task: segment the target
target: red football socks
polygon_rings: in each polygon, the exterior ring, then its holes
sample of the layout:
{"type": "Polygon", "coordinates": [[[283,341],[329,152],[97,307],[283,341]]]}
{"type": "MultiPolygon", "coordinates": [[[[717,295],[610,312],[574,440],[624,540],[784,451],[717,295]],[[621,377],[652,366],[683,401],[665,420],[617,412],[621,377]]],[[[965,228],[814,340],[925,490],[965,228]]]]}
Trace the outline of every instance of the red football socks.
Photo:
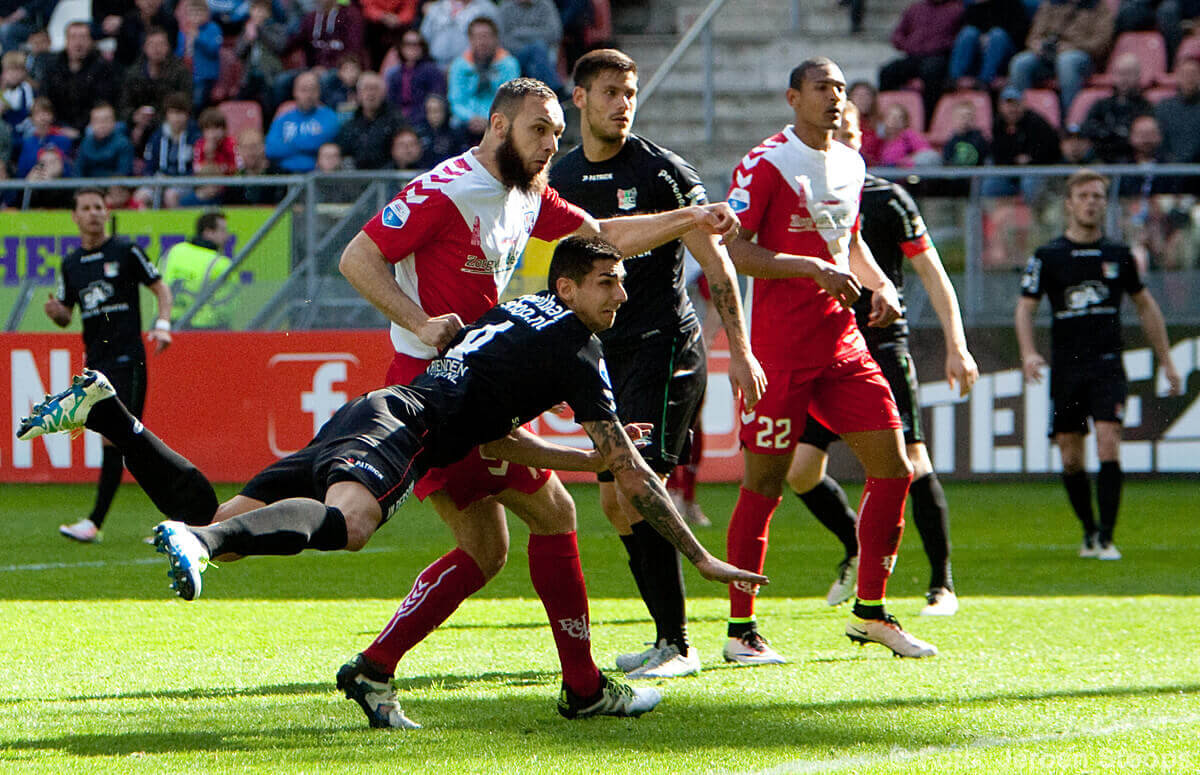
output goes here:
{"type": "MultiPolygon", "coordinates": [[[[762,573],[768,541],[769,523],[775,509],[781,501],[780,497],[770,498],[742,487],[739,492],[739,496],[729,524],[727,535],[727,561],[738,568],[762,573]]],[[[757,585],[750,585],[744,582],[736,582],[729,585],[731,620],[752,618],[754,614],[754,599],[757,592],[757,585]]]]}
{"type": "Polygon", "coordinates": [[[863,605],[882,605],[885,596],[887,581],[893,569],[904,525],[904,505],[911,477],[898,478],[868,478],[859,505],[858,538],[860,555],[857,596],[863,605]]]}
{"type": "Polygon", "coordinates": [[[576,532],[548,535],[531,534],[528,543],[528,555],[531,581],[547,613],[562,668],[564,682],[577,696],[590,697],[598,692],[602,683],[601,675],[591,656],[590,625],[586,587],[580,563],[576,532]]]}
{"type": "Polygon", "coordinates": [[[456,548],[430,565],[418,576],[411,590],[387,625],[373,643],[363,652],[363,656],[387,673],[392,674],[402,656],[450,616],[464,600],[484,585],[486,580],[473,558],[461,549],[456,548]]]}

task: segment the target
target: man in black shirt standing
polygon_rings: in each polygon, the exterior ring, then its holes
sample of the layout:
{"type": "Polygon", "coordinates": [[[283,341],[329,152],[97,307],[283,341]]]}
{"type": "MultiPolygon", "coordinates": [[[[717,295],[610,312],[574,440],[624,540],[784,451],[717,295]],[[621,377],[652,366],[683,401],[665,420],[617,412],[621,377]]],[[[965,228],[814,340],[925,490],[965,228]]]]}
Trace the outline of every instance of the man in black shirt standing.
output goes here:
{"type": "MultiPolygon", "coordinates": [[[[730,377],[736,394],[744,394],[747,408],[753,406],[765,387],[765,376],[750,350],[734,270],[720,239],[695,232],[626,260],[629,300],[614,326],[600,335],[609,365],[619,416],[626,422],[647,422],[654,425],[650,443],[641,453],[663,480],[685,455],[690,429],[700,408],[707,381],[706,360],[700,323],[685,289],[683,249],[685,245],[703,268],[730,344],[730,377]]],[[[575,65],[573,102],[581,111],[582,142],[551,168],[550,183],[564,198],[599,218],[666,211],[708,202],[704,187],[695,170],[677,155],[630,132],[637,100],[637,65],[629,56],[613,48],[586,53],[575,65]]],[[[626,546],[635,583],[656,625],[656,639],[649,650],[617,656],[617,666],[634,679],[669,678],[697,673],[700,662],[686,635],[685,593],[678,552],[619,496],[608,471],[599,475],[603,510],[626,546]]]]}
{"type": "MultiPolygon", "coordinates": [[[[155,528],[157,546],[168,555],[173,586],[184,600],[201,594],[201,574],[212,558],[231,560],[250,555],[294,555],[306,549],[358,551],[403,502],[425,471],[457,461],[479,444],[495,443],[488,451],[520,464],[547,466],[566,459],[528,433],[522,445],[519,427],[564,400],[594,442],[597,461],[611,471],[632,506],[694,564],[704,578],[721,582],[768,583],[761,575],[735,568],[706,552],[675,510],[658,476],[646,465],[618,419],[600,342],[593,334],[611,326],[625,298],[620,251],[596,238],[567,238],[556,249],[549,273],[550,290],[502,303],[456,334],[444,351],[407,386],[392,386],[357,397],[337,411],[305,448],[265,468],[237,496],[258,501],[259,507],[212,525],[191,528],[179,521],[165,521],[155,528]]],[[[147,436],[156,447],[144,449],[132,471],[155,504],[170,508],[169,499],[187,493],[181,503],[211,500],[211,488],[146,429],[141,429],[99,373],[89,371],[22,421],[18,435],[23,439],[82,426],[140,445],[147,436]]],[[[568,640],[588,653],[586,675],[565,676],[557,709],[568,719],[599,715],[636,716],[653,709],[662,696],[653,688],[635,689],[601,675],[590,657],[590,629],[585,592],[575,626],[555,631],[556,645],[568,640]]],[[[372,727],[417,728],[400,708],[389,672],[380,668],[373,644],[339,670],[336,684],[363,709],[372,727]]],[[[418,581],[395,615],[409,615],[429,589],[418,581]]],[[[564,509],[558,518],[573,522],[574,509],[564,509]]],[[[568,450],[577,462],[582,451],[568,450]]]]}
{"type": "MultiPolygon", "coordinates": [[[[46,315],[61,328],[70,325],[74,305],[80,306],[87,367],[107,373],[122,400],[139,419],[146,397],[146,356],[141,337],[142,327],[138,287],[145,284],[157,298],[157,318],[146,338],[155,344],[156,354],[170,345],[172,294],[142,249],[126,238],[108,235],[109,212],[100,189],[85,188],[75,191],[72,217],[80,232],[81,246],[63,258],[57,293],[50,296],[44,307],[46,315]]],[[[123,475],[122,453],[105,439],[97,494],[92,514],[76,523],[58,527],[63,536],[82,542],[99,542],[102,525],[123,475]]]]}
{"type": "Polygon", "coordinates": [[[1112,542],[1122,488],[1119,450],[1127,387],[1123,365],[1120,308],[1123,295],[1128,294],[1135,305],[1144,331],[1157,356],[1172,395],[1182,393],[1182,380],[1172,360],[1165,324],[1159,306],[1143,284],[1128,246],[1105,239],[1102,231],[1110,182],[1102,174],[1083,169],[1068,177],[1065,207],[1068,223],[1063,236],[1035,250],[1022,276],[1021,296],[1016,307],[1015,325],[1025,379],[1040,383],[1046,362],[1035,347],[1033,316],[1043,294],[1049,298],[1052,312],[1050,377],[1051,435],[1061,452],[1062,479],[1072,507],[1083,526],[1084,538],[1078,556],[1118,561],[1122,555],[1112,542]],[[1100,468],[1097,481],[1098,528],[1093,515],[1090,482],[1084,467],[1084,437],[1088,431],[1087,419],[1091,416],[1096,432],[1100,468]]]}
{"type": "MultiPolygon", "coordinates": [[[[857,323],[897,402],[903,428],[906,452],[914,471],[909,491],[915,522],[932,571],[922,615],[953,615],[958,607],[950,566],[949,515],[945,494],[929,457],[920,421],[916,374],[909,348],[909,330],[904,317],[883,328],[868,325],[872,293],[865,289],[854,306],[857,323]]],[[[945,345],[945,376],[951,387],[958,386],[961,396],[969,392],[978,378],[978,367],[968,349],[956,295],[912,197],[898,184],[867,174],[861,201],[861,233],[881,269],[900,292],[904,285],[903,264],[907,258],[917,273],[941,324],[945,345]]],[[[810,416],[788,472],[787,482],[818,520],[840,539],[846,551],[825,602],[834,607],[853,597],[857,576],[858,550],[855,514],[839,484],[826,474],[827,448],[838,436],[810,416]]],[[[858,110],[848,102],[836,139],[857,150],[862,146],[858,110]]]]}

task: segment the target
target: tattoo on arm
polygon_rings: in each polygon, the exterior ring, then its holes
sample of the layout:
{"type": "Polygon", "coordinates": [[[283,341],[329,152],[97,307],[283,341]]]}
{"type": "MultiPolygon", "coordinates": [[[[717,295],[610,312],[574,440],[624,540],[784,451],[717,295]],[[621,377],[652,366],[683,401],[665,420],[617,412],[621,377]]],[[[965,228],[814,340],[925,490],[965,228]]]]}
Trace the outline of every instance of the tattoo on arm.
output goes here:
{"type": "Polygon", "coordinates": [[[642,517],[693,563],[699,562],[707,553],[674,509],[664,486],[633,446],[621,425],[610,421],[583,422],[583,427],[631,503],[642,517]]]}

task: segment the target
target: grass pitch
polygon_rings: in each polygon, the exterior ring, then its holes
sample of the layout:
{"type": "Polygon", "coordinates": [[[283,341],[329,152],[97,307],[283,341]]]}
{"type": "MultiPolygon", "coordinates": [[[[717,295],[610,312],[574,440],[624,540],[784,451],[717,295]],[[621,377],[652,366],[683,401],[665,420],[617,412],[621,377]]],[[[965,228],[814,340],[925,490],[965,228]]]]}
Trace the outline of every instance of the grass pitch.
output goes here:
{"type": "MultiPolygon", "coordinates": [[[[122,488],[100,546],[74,545],[56,535],[56,526],[87,513],[92,487],[3,485],[0,513],[5,529],[0,553],[0,772],[269,772],[299,773],[460,772],[811,772],[963,773],[1200,772],[1200,576],[1196,569],[1200,538],[1195,482],[1129,482],[1117,541],[1124,561],[1077,560],[1078,531],[1057,483],[949,485],[960,614],[940,621],[917,617],[928,572],[915,529],[909,529],[891,585],[890,607],[915,634],[940,646],[939,657],[916,661],[894,659],[881,647],[854,647],[840,634],[848,611],[827,609],[822,600],[840,553],[835,541],[788,495],[774,520],[767,569],[774,582],[759,598],[760,626],[789,665],[735,669],[720,662],[726,607],[724,590],[689,571],[691,633],[706,666],[701,676],[664,683],[660,709],[639,719],[561,720],[553,706],[560,679],[548,625],[528,582],[523,525],[513,519],[510,566],[401,662],[398,678],[405,710],[426,728],[408,732],[368,729],[359,710],[333,689],[333,672],[385,623],[421,568],[449,547],[448,533],[425,506],[408,505],[361,552],[250,559],[208,571],[201,600],[184,604],[167,590],[166,562],[140,542],[158,517],[134,485],[122,488]]],[[[600,514],[594,487],[576,487],[584,568],[591,595],[594,651],[603,668],[617,652],[639,648],[654,633],[626,568],[623,551],[600,514]]],[[[701,499],[716,525],[696,532],[719,555],[736,487],[702,486],[701,499]]]]}

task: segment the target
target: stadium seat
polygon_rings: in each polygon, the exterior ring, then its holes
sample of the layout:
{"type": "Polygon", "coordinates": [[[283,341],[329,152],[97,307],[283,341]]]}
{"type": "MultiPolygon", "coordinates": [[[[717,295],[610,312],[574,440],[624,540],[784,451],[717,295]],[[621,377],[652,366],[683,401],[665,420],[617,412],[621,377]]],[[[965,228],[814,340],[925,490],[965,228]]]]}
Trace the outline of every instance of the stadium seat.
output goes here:
{"type": "Polygon", "coordinates": [[[986,91],[962,91],[944,94],[938,102],[926,133],[930,143],[939,148],[948,140],[953,130],[953,109],[960,102],[969,101],[975,104],[977,124],[982,133],[990,139],[992,130],[993,114],[990,96],[986,91]]]}
{"type": "Polygon", "coordinates": [[[1039,114],[1056,129],[1060,126],[1061,116],[1061,110],[1059,96],[1057,92],[1051,89],[1028,89],[1024,92],[1023,99],[1025,106],[1039,114]]]}
{"type": "Polygon", "coordinates": [[[1068,125],[1082,125],[1091,106],[1099,100],[1112,96],[1112,88],[1087,87],[1079,92],[1069,107],[1066,120],[1068,125]]]}
{"type": "Polygon", "coordinates": [[[226,101],[219,104],[218,108],[226,118],[228,135],[235,138],[245,129],[263,130],[262,111],[260,104],[254,101],[226,101]]]}
{"type": "Polygon", "coordinates": [[[50,37],[50,51],[59,52],[65,48],[65,30],[70,23],[78,21],[91,22],[92,18],[90,0],[61,0],[54,8],[47,25],[47,31],[50,37]]]}
{"type": "Polygon", "coordinates": [[[1156,105],[1165,99],[1176,95],[1177,89],[1173,86],[1161,86],[1149,89],[1144,92],[1145,98],[1151,103],[1156,105]]]}
{"type": "Polygon", "coordinates": [[[1115,82],[1115,69],[1117,60],[1125,54],[1134,54],[1141,63],[1141,88],[1146,89],[1168,74],[1168,67],[1165,43],[1161,34],[1154,31],[1147,32],[1123,32],[1117,37],[1108,59],[1108,64],[1106,72],[1095,75],[1090,79],[1089,84],[1097,86],[1112,86],[1115,82]]]}
{"type": "Polygon", "coordinates": [[[906,90],[880,91],[876,100],[879,114],[883,115],[892,104],[900,104],[907,110],[910,120],[910,128],[922,134],[925,130],[925,120],[923,100],[919,92],[906,90]]]}
{"type": "Polygon", "coordinates": [[[378,71],[386,77],[388,70],[399,64],[401,60],[399,50],[394,46],[388,49],[383,58],[378,71]]]}

